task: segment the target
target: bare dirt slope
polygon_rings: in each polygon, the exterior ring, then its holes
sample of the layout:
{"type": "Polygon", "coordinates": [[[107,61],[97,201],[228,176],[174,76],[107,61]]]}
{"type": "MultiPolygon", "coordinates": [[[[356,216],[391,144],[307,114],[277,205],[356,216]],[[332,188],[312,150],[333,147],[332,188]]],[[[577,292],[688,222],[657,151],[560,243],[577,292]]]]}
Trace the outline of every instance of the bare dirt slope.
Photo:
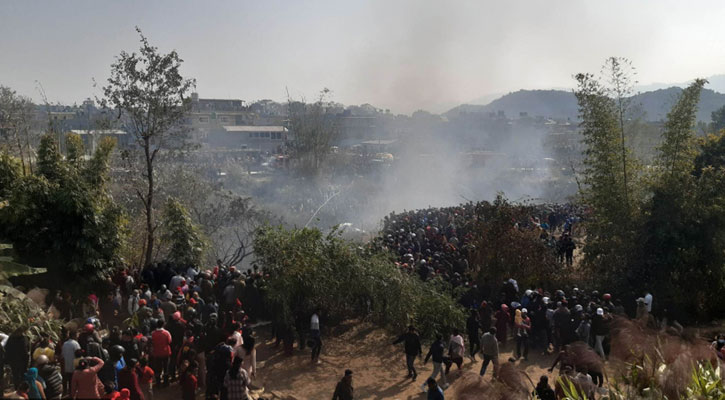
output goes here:
{"type": "MultiPolygon", "coordinates": [[[[263,398],[325,399],[331,398],[336,384],[346,368],[354,371],[355,399],[426,399],[420,387],[433,370],[430,360],[426,365],[422,365],[422,359],[416,362],[419,376],[415,383],[408,379],[402,345],[392,346],[394,337],[365,323],[356,325],[350,324],[345,332],[333,338],[323,338],[324,342],[320,364],[312,365],[309,358],[309,352],[296,350],[294,356],[286,357],[281,350],[274,348],[274,342],[270,340],[262,340],[262,344],[258,348],[258,361],[259,373],[254,383],[264,387],[263,398]]],[[[528,363],[517,363],[520,369],[524,369],[535,383],[553,360],[553,356],[542,356],[540,351],[531,351],[528,363]]],[[[474,363],[466,357],[461,373],[478,373],[481,365],[480,358],[474,363]]],[[[448,377],[451,386],[446,392],[451,399],[456,380],[462,375],[454,365],[448,377]]],[[[504,363],[511,356],[512,342],[503,348],[501,359],[504,363]]],[[[491,379],[490,366],[485,380],[491,379]]],[[[267,332],[256,332],[263,339],[267,332]]],[[[423,351],[428,352],[425,343],[423,351]]]]}

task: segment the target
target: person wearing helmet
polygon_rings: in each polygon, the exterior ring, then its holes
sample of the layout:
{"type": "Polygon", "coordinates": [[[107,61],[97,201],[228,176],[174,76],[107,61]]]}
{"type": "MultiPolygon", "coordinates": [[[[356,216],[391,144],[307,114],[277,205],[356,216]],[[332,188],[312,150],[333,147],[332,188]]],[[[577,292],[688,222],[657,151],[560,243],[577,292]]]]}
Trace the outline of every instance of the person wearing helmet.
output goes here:
{"type": "Polygon", "coordinates": [[[127,366],[123,357],[125,350],[121,345],[112,345],[109,349],[109,359],[98,372],[98,378],[103,382],[107,382],[109,381],[114,382],[114,386],[115,390],[119,390],[118,381],[118,372],[127,366]]]}
{"type": "Polygon", "coordinates": [[[60,399],[63,393],[63,385],[62,376],[59,368],[52,365],[49,359],[46,355],[40,355],[35,359],[36,367],[38,370],[38,375],[46,382],[45,393],[46,399],[51,400],[60,399]]]}

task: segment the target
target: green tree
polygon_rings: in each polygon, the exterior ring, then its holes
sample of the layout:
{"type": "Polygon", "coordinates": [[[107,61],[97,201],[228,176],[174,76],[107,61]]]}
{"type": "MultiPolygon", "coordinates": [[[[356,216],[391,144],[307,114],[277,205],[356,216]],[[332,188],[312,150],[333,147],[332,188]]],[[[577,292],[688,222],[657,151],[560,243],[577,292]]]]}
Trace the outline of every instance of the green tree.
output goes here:
{"type": "Polygon", "coordinates": [[[719,132],[725,128],[725,106],[724,106],[712,112],[711,117],[711,122],[709,128],[710,132],[715,133],[719,132]]]}
{"type": "MultiPolygon", "coordinates": [[[[668,115],[657,160],[656,176],[651,186],[652,195],[646,204],[646,222],[642,230],[640,267],[631,269],[631,281],[634,287],[643,289],[643,282],[660,294],[660,304],[684,318],[704,318],[717,310],[722,310],[725,304],[716,294],[725,283],[725,257],[722,253],[725,243],[725,196],[721,193],[725,178],[722,168],[711,168],[697,150],[695,132],[696,114],[700,93],[706,81],[698,79],[684,91],[668,115]],[[698,157],[702,165],[698,166],[698,157]]],[[[717,148],[719,144],[711,139],[710,144],[717,148]]]]}
{"type": "Polygon", "coordinates": [[[351,318],[366,318],[381,325],[398,330],[409,324],[415,324],[424,336],[430,338],[436,333],[445,333],[456,327],[462,328],[465,318],[463,310],[447,290],[441,290],[442,281],[422,282],[417,276],[403,272],[395,266],[389,253],[361,247],[355,243],[342,239],[340,231],[334,230],[326,235],[316,229],[306,228],[289,230],[279,227],[263,227],[258,232],[253,243],[257,262],[269,276],[263,288],[264,299],[269,309],[274,310],[272,317],[281,324],[293,324],[296,318],[308,318],[315,309],[321,309],[325,318],[332,323],[351,318]]]}
{"type": "Polygon", "coordinates": [[[203,255],[207,245],[205,240],[199,228],[193,224],[189,213],[183,205],[173,198],[168,198],[164,208],[163,217],[163,227],[162,242],[168,246],[168,256],[165,258],[179,265],[190,265],[197,266],[201,265],[203,255]]]}
{"type": "Polygon", "coordinates": [[[725,167],[725,132],[719,132],[721,133],[707,135],[705,138],[699,138],[699,151],[695,159],[694,174],[699,176],[700,174],[705,168],[710,167],[716,169],[725,167]]]}
{"type": "Polygon", "coordinates": [[[82,284],[73,286],[77,289],[103,279],[113,268],[122,264],[118,254],[123,238],[123,219],[121,210],[114,204],[106,188],[97,180],[88,177],[101,177],[100,182],[105,181],[109,171],[109,157],[114,146],[113,140],[103,141],[94,155],[94,162],[73,162],[61,159],[57,144],[52,136],[46,134],[41,140],[38,152],[38,167],[36,173],[22,176],[12,188],[6,206],[0,208],[0,234],[11,243],[21,262],[34,267],[44,267],[48,269],[49,281],[61,284],[72,282],[82,284]]]}
{"type": "Polygon", "coordinates": [[[20,161],[13,157],[7,152],[2,152],[0,155],[0,202],[6,199],[12,192],[12,190],[22,177],[22,167],[20,161]]]}
{"type": "Polygon", "coordinates": [[[133,191],[142,204],[145,217],[146,242],[144,251],[146,264],[151,262],[154,254],[155,232],[157,228],[157,223],[154,217],[156,193],[155,168],[162,151],[185,148],[186,142],[186,131],[183,125],[185,114],[190,108],[190,93],[196,82],[192,79],[185,79],[179,72],[183,61],[175,50],[162,55],[137,28],[140,38],[141,45],[138,53],[129,53],[122,51],[111,67],[111,75],[108,79],[108,85],[103,88],[104,98],[101,105],[112,107],[117,110],[121,122],[128,132],[133,135],[142,155],[131,151],[124,153],[140,183],[133,191]]]}
{"type": "Polygon", "coordinates": [[[624,276],[621,272],[626,271],[631,255],[634,251],[635,237],[639,220],[638,211],[640,192],[637,188],[637,165],[623,141],[624,137],[621,133],[620,108],[616,100],[609,95],[610,91],[590,74],[577,74],[576,78],[578,87],[575,93],[579,106],[581,132],[586,146],[584,153],[584,186],[580,194],[583,202],[592,208],[592,212],[587,223],[587,240],[585,244],[585,262],[593,273],[600,278],[616,280],[624,276]]]}

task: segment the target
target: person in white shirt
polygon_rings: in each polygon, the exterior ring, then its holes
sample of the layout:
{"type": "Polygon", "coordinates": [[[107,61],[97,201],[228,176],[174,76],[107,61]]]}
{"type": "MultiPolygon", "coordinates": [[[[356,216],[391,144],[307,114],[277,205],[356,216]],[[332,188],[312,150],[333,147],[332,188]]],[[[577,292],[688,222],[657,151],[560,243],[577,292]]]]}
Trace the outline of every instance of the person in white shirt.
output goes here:
{"type": "Polygon", "coordinates": [[[647,292],[644,298],[646,307],[647,308],[647,312],[650,313],[652,312],[652,307],[653,297],[651,293],[649,292],[647,292]]]}
{"type": "Polygon", "coordinates": [[[310,320],[310,334],[312,343],[312,347],[311,358],[312,363],[319,363],[319,357],[321,349],[322,344],[320,330],[320,322],[318,312],[314,312],[310,320]]]}
{"type": "Polygon", "coordinates": [[[77,332],[72,331],[68,339],[62,344],[61,353],[63,360],[63,367],[62,372],[64,393],[70,393],[70,385],[75,368],[74,365],[75,355],[76,351],[81,349],[80,345],[77,341],[77,332]]]}

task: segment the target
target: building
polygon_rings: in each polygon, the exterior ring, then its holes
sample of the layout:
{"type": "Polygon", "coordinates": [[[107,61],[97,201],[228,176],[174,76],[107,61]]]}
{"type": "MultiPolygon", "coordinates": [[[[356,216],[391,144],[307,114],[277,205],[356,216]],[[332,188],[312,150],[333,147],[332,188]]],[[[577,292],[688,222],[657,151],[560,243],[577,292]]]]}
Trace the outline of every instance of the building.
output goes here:
{"type": "Polygon", "coordinates": [[[69,131],[71,133],[79,135],[82,139],[86,154],[93,154],[101,140],[106,137],[110,137],[116,140],[116,146],[119,148],[127,148],[133,144],[133,137],[123,130],[117,129],[93,130],[79,130],[75,129],[69,131]]]}
{"type": "Polygon", "coordinates": [[[211,148],[250,149],[265,152],[273,152],[278,150],[288,139],[288,131],[286,127],[277,125],[273,126],[238,125],[222,126],[221,129],[211,129],[206,141],[211,148]]]}
{"type": "Polygon", "coordinates": [[[243,100],[235,99],[203,99],[199,98],[198,93],[192,93],[191,109],[187,117],[187,125],[190,129],[192,134],[192,139],[202,143],[207,142],[211,132],[223,130],[223,126],[250,125],[255,121],[254,112],[249,109],[243,100]]]}

